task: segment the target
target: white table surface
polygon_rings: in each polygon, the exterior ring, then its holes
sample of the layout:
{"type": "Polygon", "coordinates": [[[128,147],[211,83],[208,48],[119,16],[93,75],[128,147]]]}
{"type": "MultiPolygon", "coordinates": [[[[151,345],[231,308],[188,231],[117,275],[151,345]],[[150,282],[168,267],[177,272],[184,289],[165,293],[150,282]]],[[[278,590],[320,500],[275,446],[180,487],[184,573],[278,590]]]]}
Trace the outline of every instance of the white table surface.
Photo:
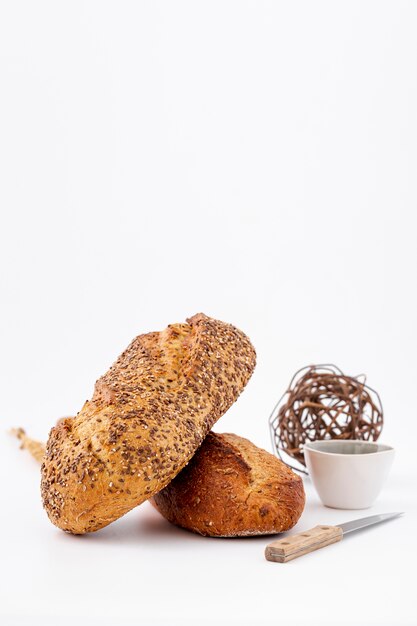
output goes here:
{"type": "Polygon", "coordinates": [[[309,528],[319,523],[335,524],[373,513],[405,510],[405,517],[348,536],[342,542],[286,564],[276,564],[265,561],[263,552],[269,538],[229,539],[203,538],[172,526],[146,503],[98,533],[76,538],[51,526],[41,506],[39,492],[39,468],[27,454],[19,451],[16,443],[4,433],[1,458],[3,483],[1,527],[1,593],[0,616],[6,625],[120,624],[170,625],[221,624],[257,625],[282,624],[415,624],[417,620],[414,572],[416,549],[415,517],[416,511],[415,485],[416,475],[405,461],[396,460],[387,484],[375,506],[365,511],[343,511],[326,508],[321,505],[309,480],[305,480],[307,503],[304,513],[297,526],[291,533],[309,528]]]}

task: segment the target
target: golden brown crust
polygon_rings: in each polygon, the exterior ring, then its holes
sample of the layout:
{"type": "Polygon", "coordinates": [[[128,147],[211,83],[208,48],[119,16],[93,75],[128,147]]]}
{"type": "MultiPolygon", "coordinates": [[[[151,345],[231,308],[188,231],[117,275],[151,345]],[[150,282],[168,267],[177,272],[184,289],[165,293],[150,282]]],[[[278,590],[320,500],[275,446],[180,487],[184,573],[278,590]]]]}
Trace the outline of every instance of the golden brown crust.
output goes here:
{"type": "Polygon", "coordinates": [[[305,497],[302,479],[283,463],[269,453],[257,447],[248,440],[233,434],[221,434],[210,432],[190,462],[173,481],[153,498],[152,502],[162,515],[172,523],[202,535],[224,537],[257,535],[278,533],[292,528],[301,516],[305,502],[305,497]]]}
{"type": "Polygon", "coordinates": [[[149,498],[170,482],[191,458],[211,427],[236,399],[249,379],[255,366],[255,352],[248,338],[233,326],[210,318],[200,313],[187,320],[187,324],[173,324],[163,331],[138,336],[122,354],[106,374],[97,381],[92,400],[87,402],[75,418],[63,420],[51,430],[42,469],[42,494],[44,506],[52,522],[64,530],[78,534],[98,530],[149,498]]]}

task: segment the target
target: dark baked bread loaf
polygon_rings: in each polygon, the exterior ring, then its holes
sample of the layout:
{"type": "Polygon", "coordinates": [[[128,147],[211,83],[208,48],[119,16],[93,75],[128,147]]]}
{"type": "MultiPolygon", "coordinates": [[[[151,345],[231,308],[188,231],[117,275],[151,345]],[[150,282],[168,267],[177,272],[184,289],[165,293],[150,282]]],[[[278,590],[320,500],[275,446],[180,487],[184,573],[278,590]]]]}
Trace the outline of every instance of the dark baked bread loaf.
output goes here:
{"type": "Polygon", "coordinates": [[[197,314],[184,324],[173,324],[162,332],[154,332],[137,337],[104,376],[97,381],[92,399],[86,403],[76,417],[62,420],[51,430],[43,463],[41,488],[44,506],[52,522],[63,530],[78,534],[94,531],[105,526],[165,487],[189,461],[213,425],[238,397],[251,375],[255,365],[255,351],[248,338],[240,331],[231,325],[197,314]]]}
{"type": "Polygon", "coordinates": [[[248,440],[233,434],[219,434],[210,432],[190,462],[167,487],[154,496],[153,504],[166,519],[177,525],[202,535],[224,537],[259,535],[278,533],[292,528],[301,516],[305,502],[305,497],[302,479],[283,463],[268,452],[257,447],[248,440]]]}

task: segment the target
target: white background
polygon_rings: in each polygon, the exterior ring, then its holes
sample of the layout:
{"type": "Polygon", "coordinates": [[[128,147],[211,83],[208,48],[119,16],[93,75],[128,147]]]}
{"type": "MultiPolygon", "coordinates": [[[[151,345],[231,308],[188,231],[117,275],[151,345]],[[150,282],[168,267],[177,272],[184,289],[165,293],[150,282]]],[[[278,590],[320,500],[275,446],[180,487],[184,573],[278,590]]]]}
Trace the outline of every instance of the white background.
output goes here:
{"type": "MultiPolygon", "coordinates": [[[[417,318],[416,274],[417,146],[417,4],[413,2],[275,2],[257,1],[77,2],[0,0],[0,93],[1,440],[2,509],[0,520],[0,614],[6,624],[198,624],[416,624],[415,592],[406,570],[415,557],[417,318]],[[6,429],[19,424],[41,440],[58,417],[78,412],[99,377],[135,335],[180,321],[199,311],[237,325],[250,336],[258,352],[258,367],[244,394],[215,428],[238,433],[269,449],[267,417],[295,370],[307,364],[333,361],[349,374],[367,373],[369,383],[380,391],[385,410],[383,441],[396,447],[397,455],[387,486],[370,512],[406,510],[405,518],[349,538],[345,542],[286,565],[268,564],[262,556],[266,540],[209,540],[171,527],[146,504],[98,534],[83,539],[64,535],[50,524],[40,505],[37,464],[19,451],[6,429]]],[[[308,506],[296,529],[355,518],[359,512],[324,509],[307,481],[308,506]]]]}

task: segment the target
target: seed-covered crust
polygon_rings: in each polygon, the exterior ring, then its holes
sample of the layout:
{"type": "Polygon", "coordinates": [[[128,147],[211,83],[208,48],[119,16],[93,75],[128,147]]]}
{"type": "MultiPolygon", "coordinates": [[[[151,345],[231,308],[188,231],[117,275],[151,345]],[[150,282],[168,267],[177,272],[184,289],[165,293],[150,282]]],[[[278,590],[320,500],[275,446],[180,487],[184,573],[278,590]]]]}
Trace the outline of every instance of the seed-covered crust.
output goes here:
{"type": "Polygon", "coordinates": [[[76,417],[62,420],[51,430],[42,467],[41,489],[44,506],[52,522],[62,529],[77,534],[98,530],[124,514],[165,487],[188,462],[212,426],[237,398],[249,379],[255,366],[255,351],[248,338],[233,326],[210,318],[200,313],[187,320],[186,324],[173,324],[163,331],[137,336],[106,374],[97,381],[92,399],[86,403],[76,417]]]}
{"type": "Polygon", "coordinates": [[[166,519],[177,525],[202,535],[218,537],[248,536],[278,533],[290,529],[296,524],[304,509],[305,497],[302,479],[283,463],[268,452],[259,448],[246,439],[233,434],[219,434],[210,432],[191,461],[171,483],[153,498],[152,503],[166,519]]]}

